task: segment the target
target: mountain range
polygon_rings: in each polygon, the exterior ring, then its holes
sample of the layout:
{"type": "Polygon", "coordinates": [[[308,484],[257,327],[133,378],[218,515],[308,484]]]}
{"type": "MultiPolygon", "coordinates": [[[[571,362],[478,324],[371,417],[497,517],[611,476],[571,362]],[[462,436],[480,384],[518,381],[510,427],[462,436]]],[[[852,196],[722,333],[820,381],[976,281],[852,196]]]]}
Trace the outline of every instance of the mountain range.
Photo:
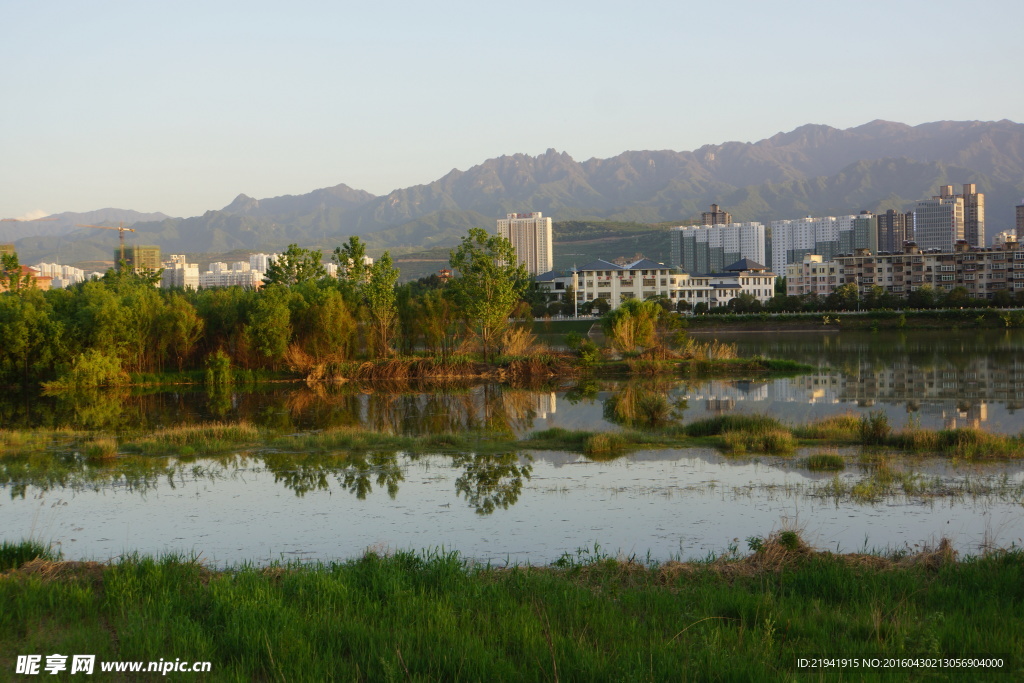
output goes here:
{"type": "Polygon", "coordinates": [[[987,234],[1013,228],[1014,206],[1024,194],[1024,124],[1013,122],[943,121],[914,126],[878,120],[849,130],[811,124],[752,143],[729,142],[688,151],[628,151],[611,158],[580,161],[552,149],[538,156],[518,154],[491,159],[465,171],[453,170],[438,180],[376,196],[343,184],[306,193],[258,200],[241,194],[222,209],[187,219],[109,209],[87,214],[59,214],[60,222],[12,224],[33,232],[16,238],[0,231],[0,241],[14,240],[24,263],[59,259],[63,262],[111,260],[117,233],[73,226],[78,223],[133,222],[135,243],[159,245],[165,253],[212,254],[236,250],[279,251],[292,242],[329,251],[355,234],[366,240],[372,253],[388,249],[400,253],[453,245],[473,225],[493,229],[495,219],[513,211],[541,211],[559,221],[612,221],[645,224],[681,223],[696,219],[713,201],[732,213],[734,221],[778,219],[912,208],[915,201],[937,194],[939,185],[973,183],[986,194],[987,234]]]}

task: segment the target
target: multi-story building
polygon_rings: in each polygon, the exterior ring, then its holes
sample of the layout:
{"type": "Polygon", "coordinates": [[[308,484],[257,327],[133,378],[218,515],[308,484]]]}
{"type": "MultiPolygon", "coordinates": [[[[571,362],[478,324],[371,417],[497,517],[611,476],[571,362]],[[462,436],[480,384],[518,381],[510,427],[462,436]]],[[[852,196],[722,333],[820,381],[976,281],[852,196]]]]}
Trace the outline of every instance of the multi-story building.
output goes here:
{"type": "Polygon", "coordinates": [[[187,263],[187,255],[172,255],[169,262],[164,264],[164,269],[162,275],[161,287],[166,288],[198,289],[200,285],[200,277],[198,264],[187,263]]]}
{"type": "Polygon", "coordinates": [[[237,286],[254,289],[258,289],[263,286],[264,273],[251,268],[249,262],[239,261],[229,265],[223,262],[215,262],[210,264],[210,269],[203,273],[199,274],[199,286],[203,288],[237,286]]]}
{"type": "Polygon", "coordinates": [[[942,251],[951,251],[956,243],[965,239],[964,206],[964,197],[952,194],[952,186],[945,186],[940,189],[940,195],[927,200],[918,201],[915,210],[914,240],[921,249],[926,250],[936,249],[942,251]]]}
{"type": "Polygon", "coordinates": [[[259,253],[250,256],[249,261],[250,269],[264,273],[268,270],[270,265],[280,254],[275,253],[273,254],[259,253]]]}
{"type": "Polygon", "coordinates": [[[85,281],[89,276],[84,270],[71,266],[63,265],[55,263],[40,263],[33,267],[41,276],[51,277],[51,287],[55,289],[60,289],[85,281]]]}
{"type": "Polygon", "coordinates": [[[902,251],[904,242],[914,240],[914,212],[898,212],[889,208],[885,213],[876,215],[877,246],[878,251],[893,253],[902,251]]]}
{"type": "Polygon", "coordinates": [[[825,261],[821,255],[805,255],[800,263],[791,263],[786,266],[786,291],[789,296],[798,296],[808,294],[813,294],[823,297],[829,294],[838,286],[841,276],[841,267],[834,261],[825,261]]]}
{"type": "MultiPolygon", "coordinates": [[[[27,266],[19,265],[20,275],[19,282],[15,284],[15,289],[22,287],[25,280],[27,277],[30,283],[28,286],[44,291],[51,289],[52,283],[52,277],[41,275],[37,269],[27,266]]],[[[5,278],[0,278],[0,292],[4,292],[8,290],[8,280],[5,278]]]]}
{"type": "Polygon", "coordinates": [[[927,200],[918,201],[915,213],[914,241],[923,249],[938,249],[946,251],[952,250],[954,245],[961,240],[966,241],[970,247],[982,248],[986,246],[985,211],[985,195],[978,192],[975,184],[963,184],[963,194],[954,194],[952,185],[941,185],[939,195],[927,200]]]}
{"type": "Polygon", "coordinates": [[[1024,200],[1022,200],[1021,204],[1015,207],[1015,230],[1019,241],[1024,241],[1024,200]]]}
{"type": "Polygon", "coordinates": [[[762,263],[766,262],[765,247],[766,229],[763,224],[755,222],[721,225],[699,226],[679,226],[670,229],[671,265],[693,274],[705,273],[723,270],[726,266],[742,259],[749,259],[762,263]]]}
{"type": "Polygon", "coordinates": [[[506,219],[497,219],[497,233],[509,240],[514,248],[519,262],[523,264],[531,275],[535,276],[552,270],[554,264],[553,255],[552,223],[550,218],[544,218],[541,212],[532,212],[528,213],[508,213],[506,219]]]}
{"type": "Polygon", "coordinates": [[[964,237],[970,246],[982,248],[987,247],[985,223],[985,194],[977,192],[976,184],[963,184],[964,216],[964,237]]]}
{"type": "MultiPolygon", "coordinates": [[[[124,254],[124,259],[128,267],[137,272],[144,270],[156,271],[162,267],[160,253],[160,247],[152,245],[126,245],[123,250],[124,254]]],[[[119,263],[122,257],[122,250],[120,247],[114,250],[114,257],[115,263],[119,263]]]]}
{"type": "Polygon", "coordinates": [[[1015,241],[1005,243],[999,248],[973,248],[962,240],[950,251],[925,251],[913,243],[908,243],[901,254],[872,254],[867,250],[859,250],[852,255],[837,257],[830,261],[807,260],[809,267],[818,269],[814,273],[806,272],[803,277],[795,277],[790,282],[787,270],[787,294],[794,295],[809,293],[807,287],[813,287],[814,293],[827,297],[837,286],[853,283],[862,296],[869,293],[873,287],[878,286],[895,295],[905,297],[915,290],[927,285],[939,292],[949,291],[956,287],[964,287],[973,298],[990,299],[998,292],[1007,291],[1013,294],[1024,291],[1024,246],[1015,241]],[[807,277],[819,278],[808,282],[807,277]]]}
{"type": "Polygon", "coordinates": [[[537,278],[537,286],[551,296],[571,289],[575,278],[576,302],[580,304],[598,299],[606,300],[613,309],[628,299],[661,298],[677,304],[682,300],[693,306],[703,302],[709,307],[723,306],[742,294],[750,294],[763,303],[773,296],[776,276],[758,263],[745,259],[728,266],[721,272],[702,275],[691,275],[645,258],[623,266],[600,259],[577,269],[576,274],[546,273],[537,278]]]}
{"type": "Polygon", "coordinates": [[[720,209],[719,205],[711,203],[709,212],[702,212],[701,223],[704,226],[727,225],[732,223],[732,217],[729,212],[720,209]]]}
{"type": "Polygon", "coordinates": [[[993,236],[992,247],[997,249],[1001,248],[1008,242],[1018,242],[1016,231],[1008,230],[997,233],[993,236]]]}
{"type": "Polygon", "coordinates": [[[877,251],[877,233],[874,217],[870,212],[865,211],[860,214],[835,217],[810,217],[794,220],[779,220],[771,222],[767,236],[770,243],[770,268],[777,272],[784,272],[788,264],[801,262],[804,256],[812,254],[822,255],[826,261],[838,254],[851,253],[859,247],[877,251]]]}

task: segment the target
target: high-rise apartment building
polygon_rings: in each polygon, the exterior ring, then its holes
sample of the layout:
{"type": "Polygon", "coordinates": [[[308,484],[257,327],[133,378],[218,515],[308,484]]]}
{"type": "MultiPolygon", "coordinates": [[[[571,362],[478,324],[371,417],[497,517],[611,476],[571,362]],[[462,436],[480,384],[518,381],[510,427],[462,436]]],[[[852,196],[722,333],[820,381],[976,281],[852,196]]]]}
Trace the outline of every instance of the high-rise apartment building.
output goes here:
{"type": "Polygon", "coordinates": [[[823,256],[826,261],[839,254],[851,254],[854,250],[865,248],[874,252],[878,249],[875,217],[866,211],[860,214],[835,217],[810,217],[794,220],[771,221],[767,237],[770,245],[767,249],[770,260],[769,267],[775,272],[784,272],[789,263],[801,263],[804,257],[813,254],[823,256]]]}
{"type": "Polygon", "coordinates": [[[940,195],[927,200],[918,201],[915,211],[914,226],[914,240],[922,250],[937,249],[943,251],[951,251],[957,242],[965,239],[965,210],[963,197],[952,193],[952,186],[945,186],[940,189],[940,195]]]}
{"type": "Polygon", "coordinates": [[[187,263],[187,255],[172,255],[169,262],[165,264],[161,282],[161,287],[165,288],[198,289],[200,285],[200,278],[198,265],[194,263],[187,263]]]}
{"type": "Polygon", "coordinates": [[[891,253],[902,252],[904,241],[912,241],[914,237],[914,212],[903,213],[890,209],[884,213],[876,216],[876,226],[878,251],[891,253]]]}
{"type": "Polygon", "coordinates": [[[523,264],[531,275],[543,274],[553,269],[552,218],[544,218],[541,212],[531,212],[529,213],[508,213],[506,219],[497,219],[497,233],[509,240],[514,248],[519,262],[523,264]]]}
{"type": "MultiPolygon", "coordinates": [[[[156,271],[162,267],[159,246],[126,245],[124,248],[124,258],[128,267],[132,269],[136,272],[146,269],[156,271]]],[[[114,257],[115,263],[120,263],[122,251],[120,247],[114,250],[114,257]]]]}
{"type": "Polygon", "coordinates": [[[1021,204],[1015,207],[1015,224],[1016,234],[1018,238],[1018,241],[1024,241],[1024,199],[1022,199],[1021,204]]]}
{"type": "Polygon", "coordinates": [[[715,204],[711,204],[710,211],[702,213],[702,226],[727,225],[732,223],[732,218],[729,212],[720,209],[719,205],[715,204]]]}
{"type": "Polygon", "coordinates": [[[681,226],[670,229],[671,262],[672,267],[681,269],[691,274],[704,274],[723,271],[725,267],[742,259],[747,259],[761,263],[765,262],[765,240],[766,230],[763,224],[755,222],[733,223],[723,225],[681,226]]]}
{"type": "Polygon", "coordinates": [[[985,224],[985,197],[983,193],[978,193],[975,184],[963,184],[964,216],[964,237],[970,246],[981,248],[987,247],[985,224]]]}

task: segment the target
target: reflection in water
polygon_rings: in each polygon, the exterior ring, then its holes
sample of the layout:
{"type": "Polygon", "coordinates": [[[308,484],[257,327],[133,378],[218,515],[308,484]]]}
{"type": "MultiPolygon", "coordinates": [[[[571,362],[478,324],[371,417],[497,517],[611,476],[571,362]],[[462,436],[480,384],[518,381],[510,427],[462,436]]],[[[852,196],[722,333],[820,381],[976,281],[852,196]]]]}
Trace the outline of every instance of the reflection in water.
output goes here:
{"type": "Polygon", "coordinates": [[[666,381],[633,381],[626,383],[604,401],[603,414],[607,421],[630,428],[660,428],[680,421],[687,406],[686,398],[675,396],[670,400],[670,393],[680,382],[666,381]]]}
{"type": "Polygon", "coordinates": [[[457,455],[453,457],[453,466],[463,468],[463,473],[456,479],[455,488],[457,493],[465,498],[478,514],[489,515],[498,508],[507,509],[518,501],[523,487],[523,478],[529,479],[532,472],[532,456],[521,456],[514,452],[495,455],[489,454],[473,454],[457,455]],[[521,463],[524,458],[528,463],[521,463]]]}
{"type": "Polygon", "coordinates": [[[74,457],[44,476],[27,465],[0,461],[0,480],[16,497],[0,502],[4,521],[0,540],[16,540],[30,536],[59,543],[68,559],[107,558],[128,550],[157,554],[170,551],[202,553],[210,562],[270,561],[299,554],[326,560],[357,556],[369,546],[418,549],[443,545],[476,560],[544,563],[597,541],[610,550],[662,559],[700,557],[719,549],[731,538],[764,535],[784,524],[794,524],[816,547],[851,550],[951,539],[958,550],[973,551],[985,539],[1004,546],[1024,536],[1024,471],[1016,464],[982,470],[915,458],[894,466],[883,478],[877,468],[851,467],[837,475],[808,473],[800,464],[809,451],[792,458],[728,459],[706,448],[640,452],[611,462],[588,462],[573,453],[422,455],[383,453],[352,459],[345,454],[318,456],[273,453],[175,461],[155,458],[125,458],[95,467],[74,457]]]}
{"type": "MultiPolygon", "coordinates": [[[[299,499],[313,492],[331,490],[331,480],[358,500],[366,500],[376,487],[394,501],[399,493],[399,484],[405,481],[405,470],[420,459],[420,455],[391,452],[318,454],[269,452],[258,455],[234,455],[215,458],[173,459],[145,456],[128,456],[95,463],[77,453],[60,455],[48,454],[0,459],[0,488],[9,488],[13,499],[25,499],[29,487],[41,492],[64,490],[75,492],[100,491],[109,488],[141,494],[156,490],[162,482],[172,490],[187,482],[223,480],[261,471],[271,472],[275,483],[293,492],[299,499]]],[[[460,454],[451,456],[451,468],[462,470],[455,482],[454,490],[479,514],[488,515],[499,509],[505,510],[517,502],[523,488],[523,479],[530,479],[532,456],[510,452],[501,454],[460,454]]]]}
{"type": "Polygon", "coordinates": [[[529,389],[491,383],[452,384],[441,387],[382,382],[308,386],[291,384],[222,387],[208,393],[197,387],[103,391],[57,396],[15,395],[0,401],[0,424],[10,428],[65,428],[137,433],[183,424],[244,420],[256,426],[288,433],[340,427],[359,427],[389,434],[416,435],[482,431],[519,436],[548,427],[579,429],[649,428],[678,421],[685,409],[687,420],[733,412],[765,412],[795,423],[853,410],[862,414],[882,405],[894,425],[901,425],[908,414],[916,415],[927,428],[971,426],[1012,433],[1022,431],[1016,412],[1024,405],[1024,330],[963,332],[879,332],[732,334],[721,338],[738,344],[741,354],[793,359],[818,365],[820,370],[801,376],[684,382],[654,378],[619,380],[584,378],[529,389]]]}

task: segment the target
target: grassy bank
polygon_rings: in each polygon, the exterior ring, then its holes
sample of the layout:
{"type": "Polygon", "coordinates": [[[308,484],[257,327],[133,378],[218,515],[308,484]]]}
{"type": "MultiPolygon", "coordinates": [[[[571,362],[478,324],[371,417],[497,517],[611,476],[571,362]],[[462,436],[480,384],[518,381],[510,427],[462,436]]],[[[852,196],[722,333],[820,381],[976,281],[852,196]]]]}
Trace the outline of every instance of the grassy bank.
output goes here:
{"type": "Polygon", "coordinates": [[[127,455],[174,456],[212,455],[243,451],[314,452],[338,452],[402,451],[411,453],[502,452],[519,449],[563,450],[588,454],[595,450],[619,455],[640,448],[713,447],[732,455],[760,454],[791,455],[799,447],[831,448],[853,446],[915,454],[935,454],[963,461],[1007,460],[1024,457],[1024,435],[996,434],[973,428],[933,430],[910,426],[898,430],[891,427],[884,413],[876,412],[861,417],[851,414],[832,416],[798,426],[790,426],[773,417],[755,414],[722,415],[681,424],[673,419],[668,401],[639,397],[630,404],[618,403],[629,427],[617,432],[575,431],[553,427],[518,439],[508,431],[469,431],[414,435],[387,433],[359,426],[346,426],[285,435],[244,422],[228,423],[215,422],[162,428],[148,433],[115,435],[71,430],[0,430],[0,458],[49,457],[56,454],[98,463],[127,455]],[[597,448],[597,443],[612,444],[597,448]]]}
{"type": "Polygon", "coordinates": [[[912,669],[847,669],[844,674],[856,680],[987,679],[1021,676],[1024,659],[1024,556],[1017,550],[958,562],[947,545],[916,556],[835,555],[811,550],[791,531],[767,539],[749,538],[750,555],[741,557],[738,551],[701,562],[649,564],[582,551],[545,567],[492,568],[468,565],[453,553],[368,555],[350,562],[306,566],[242,567],[214,572],[189,559],[128,557],[112,564],[27,560],[37,548],[3,547],[0,566],[15,566],[0,577],[0,671],[13,674],[16,654],[94,653],[100,661],[175,659],[211,662],[211,671],[193,680],[563,680],[792,680],[798,657],[1003,657],[1005,666],[996,672],[912,669]]]}

